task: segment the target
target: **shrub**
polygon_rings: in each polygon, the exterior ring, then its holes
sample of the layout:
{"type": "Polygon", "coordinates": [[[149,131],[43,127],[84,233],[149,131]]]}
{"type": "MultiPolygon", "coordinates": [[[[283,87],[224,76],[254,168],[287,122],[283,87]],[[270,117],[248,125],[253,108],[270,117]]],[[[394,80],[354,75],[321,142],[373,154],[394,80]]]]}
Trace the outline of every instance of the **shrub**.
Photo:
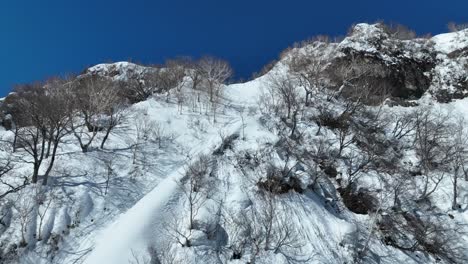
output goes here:
{"type": "Polygon", "coordinates": [[[353,191],[352,185],[345,188],[337,188],[340,194],[346,207],[351,211],[357,214],[367,214],[370,212],[375,212],[377,209],[377,202],[375,198],[371,195],[369,191],[361,188],[357,192],[353,191]]]}

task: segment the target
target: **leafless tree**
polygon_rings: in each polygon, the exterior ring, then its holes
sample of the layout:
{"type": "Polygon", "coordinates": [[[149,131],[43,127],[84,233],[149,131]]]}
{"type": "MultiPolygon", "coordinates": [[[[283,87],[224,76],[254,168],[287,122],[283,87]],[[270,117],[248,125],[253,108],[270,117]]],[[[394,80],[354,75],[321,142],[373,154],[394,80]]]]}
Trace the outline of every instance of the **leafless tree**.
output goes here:
{"type": "Polygon", "coordinates": [[[186,228],[183,218],[179,216],[174,213],[172,213],[172,215],[169,221],[164,223],[164,230],[170,240],[174,242],[182,247],[192,247],[192,229],[186,228]]]}
{"type": "Polygon", "coordinates": [[[291,118],[292,113],[299,107],[300,99],[300,95],[298,91],[297,85],[292,78],[285,76],[274,76],[270,78],[270,92],[272,97],[276,97],[281,106],[286,109],[286,118],[291,118]]]}
{"type": "Polygon", "coordinates": [[[193,91],[194,90],[196,90],[200,88],[200,85],[202,82],[203,81],[202,72],[198,65],[198,62],[195,62],[191,60],[190,60],[186,62],[187,74],[191,81],[193,91]]]}
{"type": "Polygon", "coordinates": [[[291,62],[290,60],[289,64],[290,69],[297,78],[300,84],[305,90],[306,96],[305,101],[305,105],[309,106],[310,102],[309,100],[313,93],[321,89],[324,85],[323,75],[322,72],[326,64],[326,62],[320,55],[316,54],[310,54],[306,55],[299,52],[297,52],[292,55],[291,62]]]}
{"type": "Polygon", "coordinates": [[[394,175],[393,179],[394,181],[393,185],[391,187],[393,194],[393,209],[398,210],[400,210],[401,206],[401,201],[400,196],[406,192],[409,192],[409,189],[408,184],[410,180],[408,172],[405,172],[400,175],[394,175]]]}
{"type": "Polygon", "coordinates": [[[65,81],[57,79],[44,85],[40,83],[18,87],[16,91],[17,97],[14,107],[18,108],[16,119],[16,124],[18,127],[16,138],[17,143],[32,159],[32,161],[26,161],[33,164],[33,169],[32,182],[36,183],[38,179],[39,170],[43,161],[49,153],[50,159],[44,177],[43,184],[46,185],[50,173],[54,164],[57,150],[62,138],[68,133],[67,128],[69,124],[69,109],[70,103],[67,96],[67,89],[65,81]],[[50,154],[50,148],[52,145],[52,151],[50,154]]]}
{"type": "Polygon", "coordinates": [[[241,124],[242,136],[242,140],[244,140],[246,139],[245,134],[245,126],[246,128],[245,120],[246,110],[245,112],[245,107],[241,106],[243,107],[238,108],[237,111],[238,112],[241,119],[241,124]]]}
{"type": "Polygon", "coordinates": [[[14,193],[15,193],[26,187],[29,183],[29,181],[28,177],[24,177],[24,179],[22,183],[18,185],[11,182],[5,177],[9,175],[9,174],[14,168],[14,166],[9,158],[7,158],[0,162],[0,184],[5,187],[6,187],[0,195],[0,199],[2,199],[8,195],[14,193]]]}
{"type": "Polygon", "coordinates": [[[106,169],[105,180],[105,186],[104,195],[106,196],[108,192],[110,182],[115,176],[116,175],[115,170],[114,157],[112,156],[108,157],[106,157],[102,160],[104,164],[106,169]]]}
{"type": "Polygon", "coordinates": [[[337,155],[340,156],[342,155],[343,151],[344,150],[354,143],[354,138],[352,134],[352,132],[349,126],[347,125],[342,125],[344,126],[339,126],[337,130],[337,135],[338,139],[339,147],[337,155]]]}
{"type": "MultiPolygon", "coordinates": [[[[74,85],[72,98],[73,98],[73,111],[70,116],[71,120],[71,130],[78,141],[83,152],[88,152],[89,148],[99,131],[106,131],[106,140],[108,135],[117,124],[121,117],[116,108],[120,100],[116,83],[104,77],[95,75],[91,76],[87,76],[77,80],[74,85]]],[[[100,145],[104,146],[105,140],[100,145]]]]}
{"type": "Polygon", "coordinates": [[[458,180],[461,174],[465,175],[465,179],[468,175],[468,171],[466,168],[466,164],[468,160],[468,136],[467,131],[465,128],[465,122],[463,118],[458,119],[456,124],[454,124],[455,128],[454,132],[452,133],[451,142],[450,141],[451,147],[447,149],[449,151],[448,155],[452,155],[451,163],[452,171],[453,195],[452,205],[452,209],[455,210],[459,208],[458,199],[457,201],[458,193],[458,180]]]}
{"type": "Polygon", "coordinates": [[[195,162],[189,165],[186,173],[182,180],[178,183],[180,188],[186,197],[189,209],[189,230],[195,229],[195,219],[197,216],[200,209],[206,201],[210,194],[213,190],[214,185],[213,184],[214,179],[209,177],[210,171],[211,170],[210,165],[211,162],[209,156],[201,155],[195,161],[195,162]]]}
{"type": "Polygon", "coordinates": [[[443,179],[446,173],[443,171],[434,171],[444,164],[448,164],[453,157],[452,155],[453,149],[448,143],[451,136],[448,127],[450,121],[450,117],[440,112],[434,112],[428,109],[422,109],[417,112],[414,147],[418,157],[424,179],[422,195],[417,200],[422,200],[426,198],[435,191],[438,186],[443,179]],[[431,182],[433,186],[430,188],[431,182]]]}
{"type": "Polygon", "coordinates": [[[107,113],[107,115],[103,123],[104,131],[105,133],[100,146],[101,149],[104,149],[105,143],[106,143],[109,136],[114,130],[114,129],[124,121],[125,117],[125,110],[121,105],[115,104],[117,105],[112,106],[107,113]]]}
{"type": "Polygon", "coordinates": [[[222,89],[224,84],[231,76],[233,72],[228,62],[212,57],[203,57],[198,63],[198,70],[200,73],[204,82],[206,82],[206,88],[210,99],[210,103],[216,101],[218,97],[222,94],[222,89]]]}
{"type": "Polygon", "coordinates": [[[463,30],[468,28],[468,23],[466,23],[458,24],[454,22],[450,22],[447,24],[447,28],[452,32],[455,32],[463,30]]]}
{"type": "Polygon", "coordinates": [[[52,208],[56,198],[55,193],[53,189],[47,191],[43,188],[37,186],[34,191],[35,191],[34,195],[35,199],[37,218],[38,224],[37,222],[36,240],[40,241],[48,238],[43,236],[48,234],[43,234],[43,227],[47,214],[52,208]]]}
{"type": "Polygon", "coordinates": [[[246,253],[250,253],[249,263],[255,263],[259,255],[263,251],[271,251],[277,254],[281,254],[291,263],[306,263],[312,258],[302,254],[301,250],[304,245],[301,241],[299,233],[295,227],[291,225],[286,213],[288,209],[282,205],[278,198],[270,193],[265,193],[263,198],[260,199],[259,204],[255,203],[243,211],[241,211],[239,215],[231,216],[229,221],[234,225],[234,229],[233,238],[229,247],[233,250],[233,254],[240,258],[246,253]]]}
{"type": "Polygon", "coordinates": [[[154,88],[154,92],[162,93],[166,93],[166,101],[170,101],[169,100],[172,88],[178,91],[181,89],[185,82],[185,74],[186,69],[184,64],[176,60],[168,60],[162,68],[151,71],[151,75],[149,73],[146,81],[149,82],[149,85],[154,88]]]}
{"type": "Polygon", "coordinates": [[[51,142],[53,146],[50,156],[49,165],[44,175],[43,185],[47,184],[48,177],[54,164],[58,147],[63,137],[64,137],[69,133],[68,128],[71,122],[70,116],[71,106],[72,105],[70,95],[70,79],[55,79],[47,83],[46,88],[47,96],[50,104],[42,107],[47,107],[47,111],[46,120],[49,128],[47,135],[49,144],[48,145],[46,155],[47,159],[49,156],[51,142]]]}
{"type": "Polygon", "coordinates": [[[156,246],[151,246],[148,248],[148,252],[150,256],[150,264],[176,264],[182,262],[186,262],[188,261],[184,259],[184,256],[178,256],[176,251],[173,249],[171,244],[169,243],[162,242],[158,248],[154,247],[156,246]]]}
{"type": "Polygon", "coordinates": [[[351,152],[345,155],[344,160],[347,168],[345,176],[346,183],[344,188],[347,188],[358,180],[363,173],[373,169],[372,163],[376,160],[375,154],[369,151],[365,151],[361,153],[353,149],[351,152]]]}
{"type": "Polygon", "coordinates": [[[24,247],[29,243],[27,235],[29,231],[30,226],[35,217],[35,196],[30,194],[25,191],[27,190],[23,190],[17,194],[19,194],[17,198],[13,203],[13,207],[17,214],[20,226],[20,233],[21,235],[20,246],[24,247]]]}
{"type": "Polygon", "coordinates": [[[379,225],[380,232],[382,232],[385,238],[385,243],[401,250],[413,252],[417,250],[428,253],[435,257],[437,261],[445,260],[448,263],[465,263],[467,259],[466,251],[460,242],[459,229],[455,228],[449,224],[442,218],[433,217],[429,215],[419,215],[409,212],[401,212],[382,215],[379,225]]]}
{"type": "Polygon", "coordinates": [[[164,245],[156,247],[157,246],[148,246],[146,254],[136,251],[132,249],[131,251],[132,255],[132,259],[129,259],[129,263],[134,264],[167,264],[188,263],[184,256],[178,256],[176,251],[172,248],[170,243],[163,243],[164,245]]]}
{"type": "Polygon", "coordinates": [[[132,157],[132,165],[136,165],[142,150],[141,149],[143,145],[151,139],[151,137],[154,132],[155,122],[148,119],[148,118],[145,114],[145,109],[138,114],[136,118],[135,129],[135,136],[131,140],[131,146],[133,150],[132,157]]]}
{"type": "Polygon", "coordinates": [[[169,133],[166,129],[166,128],[162,122],[153,122],[150,124],[151,128],[150,135],[150,139],[156,142],[157,142],[159,148],[161,148],[162,147],[164,142],[169,141],[174,139],[174,134],[169,133]]]}
{"type": "Polygon", "coordinates": [[[406,137],[413,136],[415,130],[417,125],[415,112],[408,112],[410,113],[405,113],[393,114],[391,117],[393,125],[393,127],[391,133],[393,138],[399,140],[400,140],[406,137]]]}
{"type": "Polygon", "coordinates": [[[151,80],[153,74],[157,74],[153,72],[156,72],[160,70],[156,68],[157,69],[149,69],[140,75],[136,75],[131,77],[125,82],[120,82],[119,87],[121,88],[119,92],[120,92],[122,96],[128,99],[131,103],[135,103],[146,100],[148,98],[153,94],[155,89],[151,80]]]}
{"type": "Polygon", "coordinates": [[[383,28],[390,36],[390,37],[401,40],[409,40],[413,39],[417,37],[416,32],[410,29],[406,26],[401,24],[396,23],[386,24],[380,23],[379,26],[383,28]]]}

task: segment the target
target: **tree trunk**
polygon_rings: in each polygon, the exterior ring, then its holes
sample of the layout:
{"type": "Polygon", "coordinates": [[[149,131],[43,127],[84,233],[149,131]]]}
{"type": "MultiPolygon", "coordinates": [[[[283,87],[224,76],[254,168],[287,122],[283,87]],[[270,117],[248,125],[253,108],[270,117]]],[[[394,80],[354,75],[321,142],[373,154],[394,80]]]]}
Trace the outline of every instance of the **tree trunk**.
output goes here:
{"type": "Polygon", "coordinates": [[[309,101],[310,91],[309,91],[305,88],[304,88],[306,93],[305,104],[305,106],[309,106],[309,101]]]}
{"type": "Polygon", "coordinates": [[[101,143],[101,144],[100,148],[103,149],[104,149],[105,142],[106,142],[110,133],[112,129],[112,128],[113,127],[109,126],[106,131],[106,133],[101,143]]]}
{"type": "Polygon", "coordinates": [[[453,188],[453,194],[452,209],[455,210],[456,210],[458,206],[457,199],[458,194],[457,190],[458,178],[458,172],[459,168],[457,166],[454,171],[453,188]]]}
{"type": "Polygon", "coordinates": [[[293,126],[291,131],[290,138],[293,138],[294,134],[296,130],[297,124],[297,118],[298,110],[296,109],[293,114],[292,120],[293,122],[293,126]]]}
{"type": "Polygon", "coordinates": [[[57,147],[58,149],[59,140],[57,137],[54,142],[54,146],[52,152],[51,159],[48,167],[44,175],[44,178],[42,183],[44,186],[47,185],[48,179],[48,177],[54,164],[56,155],[57,147]]]}
{"type": "Polygon", "coordinates": [[[35,163],[34,166],[32,178],[31,182],[35,184],[36,184],[38,180],[39,168],[40,165],[39,165],[35,163]]]}
{"type": "Polygon", "coordinates": [[[13,152],[16,152],[17,138],[18,132],[18,128],[15,124],[15,129],[13,143],[13,147],[12,145],[13,149],[13,152]]]}
{"type": "Polygon", "coordinates": [[[83,153],[87,153],[89,148],[89,144],[84,144],[86,145],[81,145],[81,148],[83,153]]]}

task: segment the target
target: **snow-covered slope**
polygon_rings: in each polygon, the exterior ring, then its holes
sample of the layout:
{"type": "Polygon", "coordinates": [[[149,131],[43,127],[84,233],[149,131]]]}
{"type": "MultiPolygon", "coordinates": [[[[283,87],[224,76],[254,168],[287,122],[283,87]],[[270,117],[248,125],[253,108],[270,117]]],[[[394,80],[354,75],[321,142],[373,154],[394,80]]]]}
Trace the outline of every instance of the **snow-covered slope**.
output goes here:
{"type": "MultiPolygon", "coordinates": [[[[186,98],[181,108],[176,94],[157,94],[126,109],[124,120],[111,135],[105,149],[99,149],[95,143],[89,152],[82,153],[73,135],[67,135],[61,147],[48,187],[29,186],[0,203],[0,263],[123,263],[389,263],[461,263],[468,258],[468,184],[466,177],[459,177],[457,193],[459,208],[452,208],[453,177],[436,167],[424,174],[418,167],[418,158],[412,142],[414,135],[398,138],[399,125],[413,114],[428,110],[450,120],[454,132],[457,124],[468,124],[468,98],[464,98],[467,70],[468,31],[443,34],[429,39],[401,40],[393,38],[378,25],[357,24],[352,34],[339,43],[315,43],[291,50],[266,74],[252,81],[224,86],[223,101],[213,109],[208,99],[199,99],[205,92],[183,87],[186,98]],[[325,60],[322,71],[330,88],[336,88],[333,70],[353,57],[375,66],[383,73],[369,72],[367,76],[388,84],[403,100],[414,99],[413,107],[365,106],[350,118],[345,131],[329,121],[353,104],[324,89],[315,90],[309,106],[300,108],[296,131],[291,133],[293,117],[280,116],[286,106],[272,100],[280,109],[258,102],[270,96],[275,78],[294,76],[288,66],[293,56],[314,56],[325,60]],[[46,189],[47,197],[31,211],[24,211],[32,201],[29,194],[41,192],[46,189]],[[437,187],[430,196],[418,201],[424,185],[425,176],[430,177],[429,187],[437,187]],[[204,171],[194,184],[196,191],[191,190],[191,177],[200,171],[204,171]],[[373,167],[362,160],[372,156],[373,167]],[[26,233],[26,245],[17,244],[26,233]],[[413,246],[404,243],[414,240],[418,242],[413,246]],[[40,241],[37,230],[42,232],[40,241]]],[[[102,64],[89,68],[85,74],[98,74],[124,82],[152,69],[127,62],[102,64]]],[[[14,181],[21,181],[32,170],[24,152],[10,153],[7,143],[13,141],[13,132],[1,129],[0,140],[6,144],[0,154],[16,158],[14,181]]],[[[297,93],[304,98],[303,87],[297,84],[297,93]]]]}

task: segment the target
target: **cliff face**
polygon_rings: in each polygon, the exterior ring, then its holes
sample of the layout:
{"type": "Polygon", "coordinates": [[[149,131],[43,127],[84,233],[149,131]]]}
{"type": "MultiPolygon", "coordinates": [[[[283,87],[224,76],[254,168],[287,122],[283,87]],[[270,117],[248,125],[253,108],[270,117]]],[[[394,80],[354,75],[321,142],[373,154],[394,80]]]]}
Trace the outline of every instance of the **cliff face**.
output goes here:
{"type": "MultiPolygon", "coordinates": [[[[318,56],[327,63],[323,70],[324,75],[328,80],[329,87],[341,87],[343,78],[340,68],[352,68],[356,75],[353,81],[366,84],[376,89],[382,90],[398,99],[418,99],[427,93],[431,95],[440,102],[447,102],[453,99],[463,98],[467,95],[468,81],[468,30],[438,35],[431,38],[414,38],[402,37],[400,32],[393,32],[381,24],[357,24],[346,38],[341,43],[313,43],[299,49],[301,56],[318,56]]],[[[298,48],[293,51],[298,52],[298,48]]]]}

